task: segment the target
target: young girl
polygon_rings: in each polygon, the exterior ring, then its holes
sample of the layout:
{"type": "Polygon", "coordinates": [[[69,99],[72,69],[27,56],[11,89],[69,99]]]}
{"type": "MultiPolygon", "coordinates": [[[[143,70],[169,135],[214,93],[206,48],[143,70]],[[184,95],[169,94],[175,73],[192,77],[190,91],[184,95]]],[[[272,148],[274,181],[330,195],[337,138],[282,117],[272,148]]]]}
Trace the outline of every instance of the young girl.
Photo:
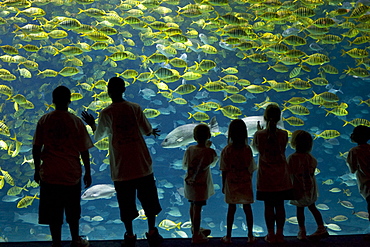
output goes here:
{"type": "Polygon", "coordinates": [[[313,215],[318,226],[317,231],[308,237],[311,240],[319,240],[328,237],[329,235],[324,225],[321,214],[316,207],[315,203],[317,199],[317,185],[314,173],[317,166],[317,160],[310,154],[313,144],[312,136],[307,132],[302,130],[298,130],[293,132],[291,139],[291,147],[297,151],[288,157],[288,165],[294,189],[296,200],[291,200],[290,203],[298,208],[296,208],[299,230],[297,238],[301,240],[307,240],[306,234],[305,223],[304,208],[307,207],[313,215]]]}
{"type": "MultiPolygon", "coordinates": [[[[366,126],[361,125],[354,128],[353,132],[350,137],[352,141],[359,145],[350,149],[347,159],[347,162],[351,173],[356,173],[357,180],[360,193],[367,202],[367,208],[369,215],[370,213],[370,144],[366,143],[370,140],[370,128],[366,126]]],[[[370,240],[370,225],[365,231],[364,240],[370,240]]],[[[370,215],[369,219],[370,221],[370,215]]]]}
{"type": "Polygon", "coordinates": [[[292,197],[293,193],[292,186],[287,167],[287,163],[285,155],[285,151],[288,141],[288,135],[286,131],[277,128],[277,123],[280,119],[281,115],[281,110],[276,104],[269,104],[264,113],[264,118],[266,122],[266,129],[262,129],[258,121],[257,128],[259,130],[255,133],[252,145],[253,149],[259,152],[259,160],[257,178],[257,200],[264,200],[265,220],[268,231],[268,233],[264,240],[270,243],[283,243],[284,239],[283,230],[286,218],[284,204],[284,200],[293,199],[292,197]],[[276,234],[275,231],[275,222],[277,227],[276,234]]]}
{"type": "Polygon", "coordinates": [[[214,194],[214,187],[210,167],[215,165],[218,159],[215,150],[210,147],[212,143],[209,139],[211,137],[210,128],[204,124],[200,124],[195,127],[193,132],[194,138],[197,142],[197,145],[193,145],[188,147],[184,155],[183,162],[183,169],[188,169],[185,177],[184,190],[185,197],[190,201],[190,216],[192,224],[192,230],[193,234],[192,239],[192,243],[204,243],[208,241],[207,237],[212,232],[208,229],[201,229],[200,227],[202,206],[206,204],[207,199],[214,194]]]}
{"type": "Polygon", "coordinates": [[[222,243],[231,243],[231,237],[232,227],[236,210],[236,204],[243,204],[243,209],[246,216],[248,231],[248,243],[252,243],[256,241],[253,235],[253,217],[251,203],[253,203],[252,178],[253,171],[257,169],[253,157],[252,151],[247,143],[248,135],[245,123],[242,119],[237,119],[230,122],[228,133],[228,145],[222,150],[220,162],[220,169],[222,172],[223,192],[225,195],[225,200],[228,204],[227,223],[227,235],[220,239],[222,243]]]}

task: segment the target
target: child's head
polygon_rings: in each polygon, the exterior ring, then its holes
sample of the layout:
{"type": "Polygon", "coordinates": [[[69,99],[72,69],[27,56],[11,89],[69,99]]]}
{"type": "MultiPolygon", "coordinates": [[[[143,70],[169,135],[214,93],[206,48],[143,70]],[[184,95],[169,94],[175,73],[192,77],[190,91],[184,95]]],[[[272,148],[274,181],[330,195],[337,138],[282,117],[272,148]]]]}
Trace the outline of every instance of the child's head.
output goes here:
{"type": "Polygon", "coordinates": [[[269,104],[266,108],[264,114],[264,120],[267,122],[271,121],[276,123],[280,120],[281,116],[281,111],[278,105],[274,104],[269,104]]]}
{"type": "Polygon", "coordinates": [[[67,87],[63,86],[58,86],[58,87],[54,89],[52,93],[53,103],[57,106],[63,106],[68,105],[71,101],[71,92],[67,87]]]}
{"type": "Polygon", "coordinates": [[[297,130],[292,133],[291,141],[290,144],[293,149],[300,153],[309,153],[312,149],[313,143],[313,139],[311,135],[307,132],[303,130],[297,130]]]}
{"type": "Polygon", "coordinates": [[[367,143],[370,139],[370,127],[364,126],[365,125],[360,125],[356,127],[355,127],[353,131],[353,132],[350,137],[352,141],[358,143],[358,144],[362,144],[367,143]]]}
{"type": "Polygon", "coordinates": [[[205,143],[209,138],[210,140],[211,135],[209,126],[205,124],[200,124],[196,126],[193,131],[193,136],[195,140],[199,143],[205,143]]]}
{"type": "Polygon", "coordinates": [[[109,79],[108,86],[108,93],[111,98],[121,98],[126,89],[124,80],[118,77],[113,77],[109,79]]]}
{"type": "Polygon", "coordinates": [[[228,143],[231,144],[239,146],[243,146],[247,144],[247,142],[248,134],[246,125],[244,121],[240,119],[235,119],[230,123],[228,131],[228,143]]]}

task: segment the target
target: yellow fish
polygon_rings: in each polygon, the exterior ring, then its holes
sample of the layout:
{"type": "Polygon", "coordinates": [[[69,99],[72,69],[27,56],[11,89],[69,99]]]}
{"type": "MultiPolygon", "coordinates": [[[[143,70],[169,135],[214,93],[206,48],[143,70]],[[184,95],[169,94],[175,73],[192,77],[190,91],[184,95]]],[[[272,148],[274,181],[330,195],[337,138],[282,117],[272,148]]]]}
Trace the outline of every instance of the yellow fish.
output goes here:
{"type": "Polygon", "coordinates": [[[3,175],[3,177],[8,184],[12,186],[14,186],[15,185],[14,180],[8,172],[1,169],[1,168],[0,166],[0,171],[3,175]]]}
{"type": "Polygon", "coordinates": [[[323,180],[322,184],[331,185],[335,182],[331,179],[328,179],[324,181],[323,180]]]}
{"type": "Polygon", "coordinates": [[[38,193],[37,193],[33,196],[27,196],[23,197],[19,202],[18,201],[17,208],[26,208],[31,205],[32,205],[32,204],[35,198],[36,199],[41,199],[37,197],[38,193]]]}
{"type": "Polygon", "coordinates": [[[161,228],[166,230],[169,231],[169,230],[177,228],[180,229],[181,223],[182,222],[176,223],[174,221],[167,219],[165,219],[161,221],[158,226],[161,228]]]}

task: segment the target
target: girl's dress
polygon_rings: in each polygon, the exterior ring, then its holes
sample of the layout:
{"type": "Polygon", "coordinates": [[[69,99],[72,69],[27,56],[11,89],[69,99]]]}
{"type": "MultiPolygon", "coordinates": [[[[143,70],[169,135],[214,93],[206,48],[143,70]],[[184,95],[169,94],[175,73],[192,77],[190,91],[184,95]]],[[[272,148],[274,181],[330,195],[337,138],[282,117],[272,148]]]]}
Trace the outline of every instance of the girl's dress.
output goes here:
{"type": "Polygon", "coordinates": [[[318,192],[316,179],[314,174],[317,166],[317,160],[309,153],[298,153],[296,152],[288,157],[288,164],[294,189],[294,193],[296,200],[291,200],[290,204],[300,207],[305,207],[310,205],[316,202],[318,196],[318,192]]]}
{"type": "Polygon", "coordinates": [[[294,199],[292,192],[292,185],[289,174],[285,154],[285,149],[288,142],[288,135],[285,130],[277,129],[275,133],[269,133],[268,130],[264,129],[256,132],[252,144],[255,150],[259,151],[259,157],[257,179],[257,200],[264,200],[262,201],[271,200],[285,200],[294,199]]]}
{"type": "Polygon", "coordinates": [[[249,204],[254,202],[252,186],[252,174],[257,168],[253,158],[252,149],[247,145],[240,148],[234,147],[233,145],[229,144],[222,150],[220,162],[220,170],[226,173],[226,177],[224,181],[224,186],[225,202],[229,204],[249,204]]]}
{"type": "Polygon", "coordinates": [[[349,152],[347,159],[348,165],[352,173],[356,173],[357,181],[359,190],[361,195],[366,199],[370,199],[370,144],[362,144],[352,148],[349,152]]]}
{"type": "Polygon", "coordinates": [[[217,162],[217,155],[215,151],[211,148],[203,147],[199,147],[194,145],[188,147],[184,155],[183,160],[183,169],[186,169],[187,171],[185,178],[184,187],[184,196],[190,201],[204,201],[214,194],[214,187],[211,173],[210,166],[217,162]],[[186,181],[190,179],[195,181],[190,186],[186,181]]]}

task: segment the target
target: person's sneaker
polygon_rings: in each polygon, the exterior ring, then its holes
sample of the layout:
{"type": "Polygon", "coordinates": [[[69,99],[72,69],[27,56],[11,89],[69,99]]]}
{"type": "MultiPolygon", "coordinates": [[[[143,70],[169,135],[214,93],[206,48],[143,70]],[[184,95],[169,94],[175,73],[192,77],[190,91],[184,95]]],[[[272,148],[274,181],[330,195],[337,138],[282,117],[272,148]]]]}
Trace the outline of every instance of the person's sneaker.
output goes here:
{"type": "Polygon", "coordinates": [[[320,229],[318,228],[315,233],[312,234],[308,236],[308,239],[312,241],[318,241],[324,238],[325,238],[329,237],[329,233],[328,233],[326,228],[322,228],[320,229]]]}
{"type": "Polygon", "coordinates": [[[136,245],[137,236],[136,235],[130,236],[126,232],[124,236],[124,239],[121,246],[124,247],[135,247],[136,245]]]}
{"type": "Polygon", "coordinates": [[[192,242],[194,244],[199,244],[208,242],[208,238],[201,232],[198,233],[200,234],[193,234],[192,239],[191,243],[192,242]]]}
{"type": "Polygon", "coordinates": [[[161,244],[164,240],[163,238],[159,233],[157,228],[155,228],[154,232],[151,234],[147,233],[145,234],[148,241],[149,246],[152,247],[156,247],[161,245],[161,244]]]}
{"type": "Polygon", "coordinates": [[[298,239],[303,241],[307,240],[306,231],[302,230],[301,229],[298,233],[297,237],[298,239]]]}
{"type": "Polygon", "coordinates": [[[88,247],[90,245],[87,239],[82,238],[84,237],[78,236],[80,237],[76,240],[72,240],[71,245],[70,243],[70,247],[88,247]]]}

